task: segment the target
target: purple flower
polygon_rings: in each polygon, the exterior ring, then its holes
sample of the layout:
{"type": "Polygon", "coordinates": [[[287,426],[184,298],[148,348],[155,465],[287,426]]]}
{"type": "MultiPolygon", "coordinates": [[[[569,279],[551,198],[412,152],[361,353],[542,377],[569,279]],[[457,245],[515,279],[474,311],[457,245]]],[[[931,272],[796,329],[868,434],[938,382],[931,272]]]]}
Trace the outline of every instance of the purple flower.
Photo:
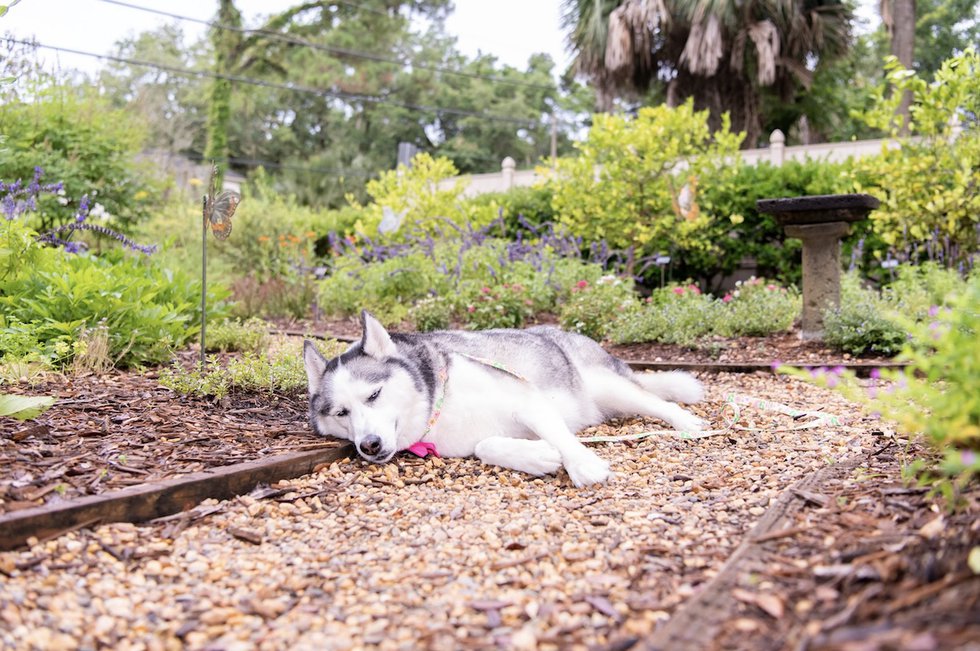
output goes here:
{"type": "Polygon", "coordinates": [[[935,305],[931,305],[928,311],[928,315],[931,317],[934,317],[938,315],[939,311],[939,306],[935,305]]]}
{"type": "Polygon", "coordinates": [[[976,453],[972,450],[963,450],[960,454],[960,457],[962,464],[968,467],[975,465],[977,461],[977,457],[976,453]]]}
{"type": "Polygon", "coordinates": [[[88,215],[89,209],[89,199],[87,194],[83,195],[80,201],[78,210],[75,219],[76,223],[81,223],[85,221],[88,215]]]}
{"type": "Polygon", "coordinates": [[[870,372],[869,377],[874,380],[877,380],[881,378],[881,369],[877,367],[874,367],[870,372]]]}

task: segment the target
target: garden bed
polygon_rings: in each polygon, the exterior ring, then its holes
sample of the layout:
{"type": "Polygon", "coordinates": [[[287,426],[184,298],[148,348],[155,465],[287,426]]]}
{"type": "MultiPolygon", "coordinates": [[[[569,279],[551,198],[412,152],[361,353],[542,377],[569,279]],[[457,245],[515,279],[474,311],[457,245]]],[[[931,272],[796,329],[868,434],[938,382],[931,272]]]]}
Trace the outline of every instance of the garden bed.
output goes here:
{"type": "Polygon", "coordinates": [[[56,405],[35,420],[23,423],[9,419],[0,420],[0,514],[185,475],[209,469],[285,453],[339,445],[313,436],[306,423],[307,406],[304,395],[273,395],[237,394],[218,401],[180,397],[159,384],[154,371],[143,374],[114,371],[101,377],[48,375],[44,383],[28,389],[22,385],[8,390],[57,397],[56,405]]]}

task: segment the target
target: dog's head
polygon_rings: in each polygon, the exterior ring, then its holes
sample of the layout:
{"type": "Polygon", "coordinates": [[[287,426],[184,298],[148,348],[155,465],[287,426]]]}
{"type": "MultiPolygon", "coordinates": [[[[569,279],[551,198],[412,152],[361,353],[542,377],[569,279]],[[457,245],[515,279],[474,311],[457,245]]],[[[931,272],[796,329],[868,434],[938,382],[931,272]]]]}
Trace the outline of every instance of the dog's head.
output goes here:
{"type": "Polygon", "coordinates": [[[339,356],[327,361],[309,340],[304,343],[304,364],[308,380],[311,424],[317,434],[351,440],[361,456],[369,461],[381,463],[388,461],[398,451],[412,444],[421,436],[427,416],[427,402],[419,394],[409,370],[410,366],[400,355],[397,347],[381,323],[365,311],[362,315],[363,327],[361,339],[339,356]]]}

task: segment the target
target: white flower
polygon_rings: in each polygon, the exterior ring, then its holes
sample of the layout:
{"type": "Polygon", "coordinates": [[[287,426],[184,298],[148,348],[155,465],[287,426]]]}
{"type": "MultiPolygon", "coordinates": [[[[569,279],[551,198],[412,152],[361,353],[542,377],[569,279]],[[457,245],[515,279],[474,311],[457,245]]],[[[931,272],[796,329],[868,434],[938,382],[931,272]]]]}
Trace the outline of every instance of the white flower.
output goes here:
{"type": "Polygon", "coordinates": [[[101,221],[107,221],[111,216],[106,210],[104,206],[100,203],[95,203],[89,212],[89,216],[99,219],[101,221]]]}
{"type": "Polygon", "coordinates": [[[65,197],[63,192],[59,192],[58,203],[63,206],[67,205],[70,201],[65,197]]]}

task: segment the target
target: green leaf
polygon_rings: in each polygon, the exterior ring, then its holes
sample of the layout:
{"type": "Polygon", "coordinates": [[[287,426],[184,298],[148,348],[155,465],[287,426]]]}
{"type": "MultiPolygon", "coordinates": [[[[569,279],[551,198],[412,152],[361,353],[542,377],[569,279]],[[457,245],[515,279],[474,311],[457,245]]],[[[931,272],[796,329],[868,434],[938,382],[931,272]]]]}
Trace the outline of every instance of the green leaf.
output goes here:
{"type": "Polygon", "coordinates": [[[980,546],[974,546],[971,550],[968,556],[968,565],[973,573],[976,575],[980,575],[980,546]]]}
{"type": "Polygon", "coordinates": [[[46,396],[24,396],[8,394],[2,394],[0,397],[0,417],[8,416],[20,420],[25,420],[34,418],[50,408],[56,401],[55,397],[46,396]]]}

